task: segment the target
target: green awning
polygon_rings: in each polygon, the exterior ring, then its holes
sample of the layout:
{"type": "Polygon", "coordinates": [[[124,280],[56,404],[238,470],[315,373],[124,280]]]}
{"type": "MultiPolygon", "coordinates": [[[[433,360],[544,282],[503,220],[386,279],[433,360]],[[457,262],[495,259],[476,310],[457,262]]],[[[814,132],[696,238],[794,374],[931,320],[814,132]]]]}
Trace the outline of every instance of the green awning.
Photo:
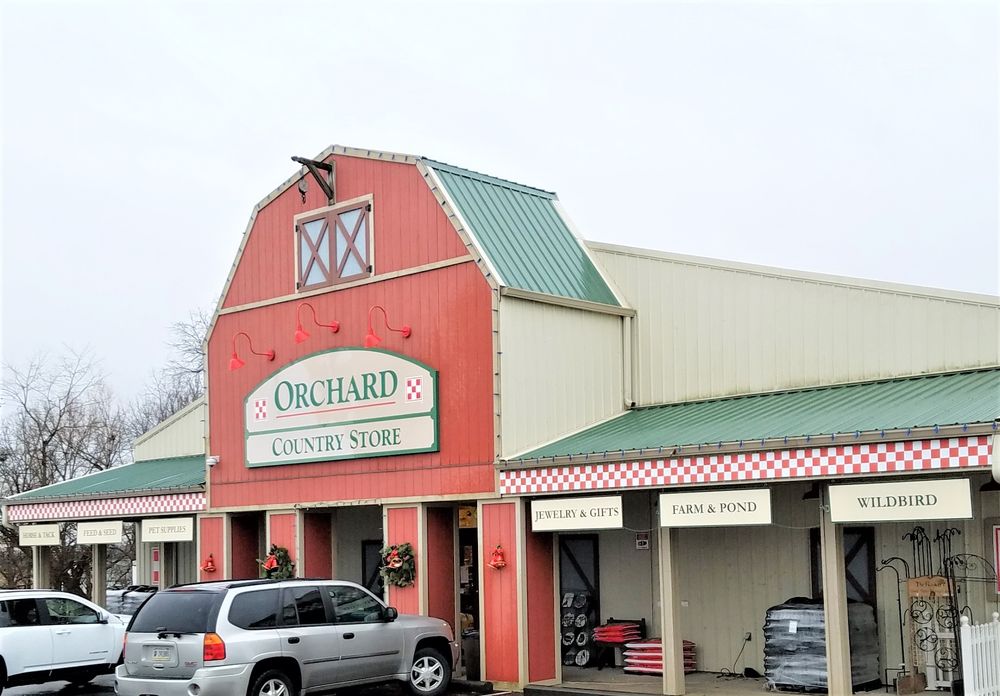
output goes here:
{"type": "Polygon", "coordinates": [[[823,436],[989,423],[1000,420],[1000,368],[808,389],[639,408],[518,457],[523,460],[726,443],[823,436]]]}
{"type": "Polygon", "coordinates": [[[205,456],[198,456],[142,461],[86,475],[22,493],[5,499],[4,504],[34,503],[44,500],[63,500],[143,494],[162,494],[202,488],[205,484],[205,456]]]}

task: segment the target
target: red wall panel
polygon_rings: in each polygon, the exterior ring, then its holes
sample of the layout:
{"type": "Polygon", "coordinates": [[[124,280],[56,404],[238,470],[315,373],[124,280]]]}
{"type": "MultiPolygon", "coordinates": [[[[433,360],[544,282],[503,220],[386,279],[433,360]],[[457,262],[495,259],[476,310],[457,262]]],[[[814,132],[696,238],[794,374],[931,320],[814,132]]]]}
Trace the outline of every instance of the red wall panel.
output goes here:
{"type": "Polygon", "coordinates": [[[267,504],[299,503],[485,492],[495,490],[493,418],[492,319],[491,293],[476,265],[469,263],[420,274],[311,297],[321,321],[340,320],[342,329],[336,335],[317,328],[305,343],[294,343],[296,302],[288,302],[220,316],[209,344],[208,366],[211,452],[221,460],[210,470],[213,508],[244,507],[267,504]],[[413,333],[407,340],[394,333],[384,333],[382,347],[438,369],[439,452],[247,469],[244,465],[245,438],[243,402],[247,394],[275,370],[310,353],[340,347],[361,346],[367,329],[367,311],[375,303],[386,307],[391,322],[411,324],[413,333]],[[228,371],[233,336],[239,331],[248,331],[258,352],[274,348],[277,356],[274,362],[249,354],[241,341],[240,350],[247,364],[237,371],[228,371]]]}
{"type": "Polygon", "coordinates": [[[262,556],[260,547],[261,529],[263,522],[263,514],[243,514],[230,516],[230,528],[231,540],[230,549],[231,557],[230,561],[231,567],[228,571],[231,578],[236,579],[250,579],[259,577],[260,569],[256,559],[262,556]]]}
{"type": "Polygon", "coordinates": [[[446,620],[455,632],[456,600],[455,573],[456,559],[454,542],[455,526],[455,510],[450,507],[443,508],[429,507],[427,511],[427,549],[428,615],[446,620]]]}
{"type": "Polygon", "coordinates": [[[306,513],[303,518],[303,542],[302,577],[321,578],[332,578],[331,518],[329,513],[306,513]]]}
{"type": "Polygon", "coordinates": [[[199,520],[200,559],[198,558],[200,580],[210,580],[227,577],[228,569],[224,568],[224,550],[225,546],[224,529],[224,519],[220,517],[204,517],[199,520]],[[208,574],[200,568],[211,553],[217,571],[208,574]]]}
{"type": "MultiPolygon", "coordinates": [[[[387,518],[386,545],[408,543],[412,545],[416,560],[418,576],[420,564],[426,562],[420,555],[419,542],[419,510],[416,506],[403,508],[389,508],[386,512],[387,518]]],[[[417,578],[413,585],[403,588],[387,584],[389,605],[395,607],[400,613],[413,614],[419,614],[419,582],[417,578]]]]}
{"type": "MultiPolygon", "coordinates": [[[[269,515],[269,539],[267,545],[268,550],[272,544],[287,548],[292,561],[297,562],[297,515],[293,512],[287,513],[277,513],[269,515]]],[[[296,566],[296,575],[302,576],[301,568],[296,566]]]]}
{"type": "MultiPolygon", "coordinates": [[[[387,273],[464,255],[467,250],[423,180],[415,165],[341,156],[333,156],[336,163],[337,200],[345,201],[369,194],[373,196],[374,266],[377,273],[387,273]]],[[[295,185],[269,203],[257,213],[239,265],[235,272],[224,302],[226,308],[273,298],[295,292],[295,257],[293,216],[328,205],[325,197],[309,176],[309,187],[304,204],[295,185]]]]}
{"type": "Polygon", "coordinates": [[[553,562],[553,535],[545,533],[535,533],[527,531],[525,544],[528,652],[528,677],[531,682],[556,678],[555,647],[558,639],[555,629],[555,596],[553,562]]]}
{"type": "Polygon", "coordinates": [[[480,520],[483,544],[480,561],[483,577],[481,590],[483,598],[483,647],[486,664],[484,679],[488,681],[519,682],[519,659],[518,622],[516,505],[512,503],[483,503],[480,520]],[[493,551],[498,544],[503,548],[507,565],[504,569],[496,570],[488,566],[493,551]]]}

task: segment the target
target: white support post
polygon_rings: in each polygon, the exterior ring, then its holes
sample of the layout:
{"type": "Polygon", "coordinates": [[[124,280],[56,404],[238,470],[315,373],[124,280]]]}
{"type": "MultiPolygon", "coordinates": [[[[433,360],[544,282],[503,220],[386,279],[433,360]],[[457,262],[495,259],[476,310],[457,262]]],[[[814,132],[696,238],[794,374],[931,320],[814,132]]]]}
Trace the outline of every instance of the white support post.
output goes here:
{"type": "Polygon", "coordinates": [[[45,546],[32,546],[32,589],[50,589],[51,584],[49,558],[49,549],[45,546]]]}
{"type": "Polygon", "coordinates": [[[683,696],[685,692],[685,676],[683,666],[683,646],[680,629],[680,598],[678,565],[676,556],[677,552],[677,529],[659,527],[660,595],[663,660],[663,694],[669,696],[683,696]]]}
{"type": "MultiPolygon", "coordinates": [[[[830,694],[853,694],[846,588],[845,558],[843,528],[831,521],[827,504],[820,508],[821,520],[821,545],[827,672],[827,689],[830,694]]],[[[823,498],[828,501],[828,495],[823,498]]]]}
{"type": "Polygon", "coordinates": [[[92,550],[91,573],[91,601],[98,605],[104,607],[106,604],[107,566],[107,545],[103,544],[92,544],[92,550]]]}

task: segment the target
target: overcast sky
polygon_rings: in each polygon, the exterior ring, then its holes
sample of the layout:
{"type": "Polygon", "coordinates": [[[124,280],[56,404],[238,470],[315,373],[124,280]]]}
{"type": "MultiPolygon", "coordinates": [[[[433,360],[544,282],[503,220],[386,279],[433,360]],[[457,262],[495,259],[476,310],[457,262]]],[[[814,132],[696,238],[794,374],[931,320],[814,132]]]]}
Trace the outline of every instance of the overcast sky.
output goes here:
{"type": "Polygon", "coordinates": [[[583,236],[592,239],[761,264],[992,294],[998,292],[998,17],[995,3],[559,3],[553,4],[199,3],[24,2],[2,3],[2,359],[18,366],[39,352],[58,353],[64,344],[93,350],[122,398],[131,398],[167,356],[168,327],[195,309],[215,306],[254,203],[295,171],[290,155],[314,155],[331,143],[423,155],[557,192],[583,236]]]}

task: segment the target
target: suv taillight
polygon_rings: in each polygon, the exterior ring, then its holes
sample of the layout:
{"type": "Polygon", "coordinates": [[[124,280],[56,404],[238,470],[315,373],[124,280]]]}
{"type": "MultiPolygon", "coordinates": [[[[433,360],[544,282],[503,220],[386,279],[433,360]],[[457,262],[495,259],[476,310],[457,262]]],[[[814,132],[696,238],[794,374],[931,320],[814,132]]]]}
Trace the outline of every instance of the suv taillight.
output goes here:
{"type": "Polygon", "coordinates": [[[203,662],[223,660],[226,658],[226,651],[224,641],[215,633],[206,633],[203,642],[203,662]]]}

